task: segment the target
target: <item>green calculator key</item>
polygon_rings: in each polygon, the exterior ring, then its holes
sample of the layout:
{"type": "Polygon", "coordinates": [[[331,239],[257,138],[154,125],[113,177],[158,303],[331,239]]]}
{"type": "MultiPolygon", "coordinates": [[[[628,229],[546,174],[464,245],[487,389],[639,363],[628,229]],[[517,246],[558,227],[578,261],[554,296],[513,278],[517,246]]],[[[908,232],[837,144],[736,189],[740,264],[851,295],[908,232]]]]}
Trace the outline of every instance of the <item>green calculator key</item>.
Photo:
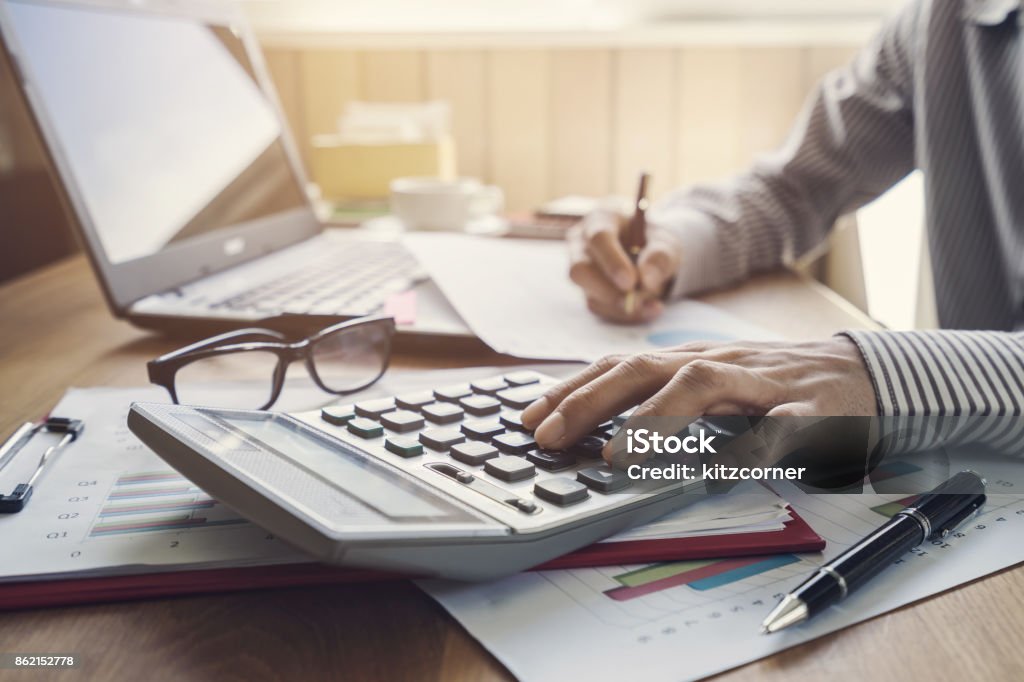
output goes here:
{"type": "Polygon", "coordinates": [[[374,438],[383,435],[383,427],[377,422],[370,419],[360,417],[356,417],[347,423],[347,429],[352,433],[362,438],[374,438]]]}
{"type": "Polygon", "coordinates": [[[356,416],[352,406],[328,406],[321,409],[321,418],[328,423],[338,426],[344,426],[356,416]]]}
{"type": "Polygon", "coordinates": [[[405,458],[409,458],[421,455],[423,452],[423,445],[413,438],[397,436],[387,437],[385,444],[385,448],[391,452],[405,458]]]}

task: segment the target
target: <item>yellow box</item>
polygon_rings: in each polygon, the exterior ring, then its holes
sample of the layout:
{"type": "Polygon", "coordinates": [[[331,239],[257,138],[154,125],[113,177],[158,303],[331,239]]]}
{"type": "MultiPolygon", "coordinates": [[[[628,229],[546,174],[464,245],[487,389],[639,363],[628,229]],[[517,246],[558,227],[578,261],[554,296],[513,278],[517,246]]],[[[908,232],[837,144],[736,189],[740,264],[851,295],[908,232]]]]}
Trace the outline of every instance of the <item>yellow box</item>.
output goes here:
{"type": "Polygon", "coordinates": [[[456,168],[454,142],[449,135],[434,142],[418,143],[344,143],[336,135],[318,135],[312,139],[311,170],[313,178],[319,185],[324,199],[359,199],[382,198],[389,196],[389,184],[394,178],[408,176],[425,176],[452,179],[456,178],[456,168]]]}

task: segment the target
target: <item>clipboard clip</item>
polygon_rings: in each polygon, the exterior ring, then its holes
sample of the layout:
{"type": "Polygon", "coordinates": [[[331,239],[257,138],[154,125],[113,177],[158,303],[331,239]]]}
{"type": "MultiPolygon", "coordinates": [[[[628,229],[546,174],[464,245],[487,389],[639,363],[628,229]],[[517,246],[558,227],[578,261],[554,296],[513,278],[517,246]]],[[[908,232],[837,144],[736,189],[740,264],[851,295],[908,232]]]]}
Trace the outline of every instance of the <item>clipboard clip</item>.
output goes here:
{"type": "Polygon", "coordinates": [[[6,495],[0,494],[0,513],[17,513],[24,509],[32,495],[35,484],[55,453],[62,449],[75,440],[85,430],[83,420],[57,417],[51,417],[43,421],[36,423],[27,422],[17,429],[12,435],[0,448],[0,471],[2,471],[28,443],[33,437],[41,432],[63,434],[62,438],[44,451],[34,472],[27,482],[17,484],[11,494],[6,495]]]}

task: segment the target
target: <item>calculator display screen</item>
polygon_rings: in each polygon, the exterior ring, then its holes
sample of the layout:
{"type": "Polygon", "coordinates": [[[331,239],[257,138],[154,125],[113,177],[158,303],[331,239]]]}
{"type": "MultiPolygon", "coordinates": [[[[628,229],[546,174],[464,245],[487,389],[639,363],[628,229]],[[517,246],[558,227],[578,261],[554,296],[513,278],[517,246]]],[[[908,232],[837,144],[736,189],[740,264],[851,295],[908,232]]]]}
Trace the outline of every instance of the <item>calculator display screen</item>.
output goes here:
{"type": "MultiPolygon", "coordinates": [[[[203,431],[206,436],[225,443],[233,450],[238,450],[239,435],[266,455],[278,455],[333,486],[339,492],[370,509],[364,510],[344,509],[344,514],[350,521],[362,523],[387,521],[400,523],[447,522],[467,522],[475,519],[422,486],[354,451],[348,446],[323,436],[307,426],[271,413],[244,413],[213,410],[200,410],[204,415],[214,417],[203,431]],[[364,513],[371,510],[381,517],[371,518],[364,513]],[[234,433],[223,429],[216,422],[225,423],[234,433]]],[[[266,481],[272,488],[276,481],[266,481]]]]}

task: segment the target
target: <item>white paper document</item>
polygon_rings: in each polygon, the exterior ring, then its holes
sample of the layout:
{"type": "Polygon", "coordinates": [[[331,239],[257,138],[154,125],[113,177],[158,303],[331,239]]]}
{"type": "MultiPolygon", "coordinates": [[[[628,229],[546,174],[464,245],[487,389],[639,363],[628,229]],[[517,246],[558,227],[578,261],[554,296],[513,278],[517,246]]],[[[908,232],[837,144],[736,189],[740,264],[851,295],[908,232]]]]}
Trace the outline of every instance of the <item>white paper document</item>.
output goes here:
{"type": "MultiPolygon", "coordinates": [[[[1024,495],[992,493],[982,514],[946,539],[928,542],[908,554],[844,602],[804,624],[770,636],[758,634],[760,623],[782,594],[800,584],[815,567],[845,550],[904,506],[891,495],[808,495],[787,483],[780,490],[793,507],[829,544],[823,554],[803,555],[786,554],[760,557],[525,573],[489,584],[473,585],[421,580],[421,585],[515,675],[526,682],[560,682],[567,679],[617,682],[641,679],[652,682],[694,680],[735,667],[1024,561],[1024,495]]],[[[971,466],[990,481],[990,491],[1021,489],[1020,463],[973,461],[971,466]]]]}
{"type": "Polygon", "coordinates": [[[665,314],[650,324],[631,326],[618,325],[603,321],[588,310],[582,293],[568,278],[569,263],[565,244],[548,240],[502,239],[452,234],[412,234],[404,241],[474,333],[495,350],[522,358],[593,361],[606,354],[640,352],[694,341],[742,338],[754,340],[776,338],[769,332],[710,305],[688,300],[668,303],[665,314]]]}

